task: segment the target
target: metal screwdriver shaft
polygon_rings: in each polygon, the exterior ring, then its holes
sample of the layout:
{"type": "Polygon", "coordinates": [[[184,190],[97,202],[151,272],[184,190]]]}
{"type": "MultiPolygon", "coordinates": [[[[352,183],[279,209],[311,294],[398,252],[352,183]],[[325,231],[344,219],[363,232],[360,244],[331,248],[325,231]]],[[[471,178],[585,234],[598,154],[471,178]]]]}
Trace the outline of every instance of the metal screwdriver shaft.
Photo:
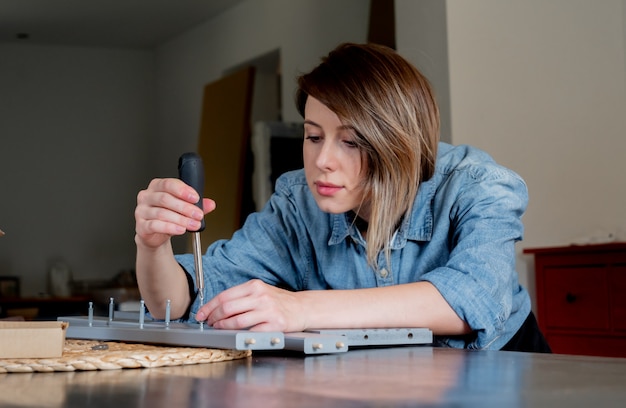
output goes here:
{"type": "Polygon", "coordinates": [[[204,303],[204,292],[203,294],[204,286],[203,272],[202,259],[202,254],[200,236],[200,232],[193,232],[192,235],[193,245],[194,263],[196,274],[196,278],[198,289],[198,294],[200,299],[201,307],[204,303]]]}
{"type": "MultiPolygon", "coordinates": [[[[180,157],[178,166],[179,178],[187,184],[194,188],[200,197],[196,204],[203,212],[203,206],[202,202],[204,186],[204,171],[201,157],[195,153],[185,153],[180,157]]],[[[193,237],[193,249],[196,278],[196,283],[201,307],[204,303],[204,277],[202,267],[202,250],[200,236],[200,232],[204,230],[205,226],[204,220],[202,220],[201,227],[196,231],[187,231],[192,233],[193,237]]]]}

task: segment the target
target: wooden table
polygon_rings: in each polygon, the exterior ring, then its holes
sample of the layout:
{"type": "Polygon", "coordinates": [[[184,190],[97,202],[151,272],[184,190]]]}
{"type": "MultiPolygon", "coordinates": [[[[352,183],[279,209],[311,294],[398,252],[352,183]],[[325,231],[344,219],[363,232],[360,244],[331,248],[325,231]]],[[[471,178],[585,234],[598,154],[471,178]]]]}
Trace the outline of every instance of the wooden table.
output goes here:
{"type": "Polygon", "coordinates": [[[591,407],[626,407],[626,359],[616,358],[538,354],[496,351],[470,351],[411,346],[391,348],[355,349],[339,354],[304,356],[299,354],[255,352],[249,359],[201,365],[164,368],[62,373],[0,374],[0,406],[95,407],[313,407],[466,406],[489,407],[591,407]]]}

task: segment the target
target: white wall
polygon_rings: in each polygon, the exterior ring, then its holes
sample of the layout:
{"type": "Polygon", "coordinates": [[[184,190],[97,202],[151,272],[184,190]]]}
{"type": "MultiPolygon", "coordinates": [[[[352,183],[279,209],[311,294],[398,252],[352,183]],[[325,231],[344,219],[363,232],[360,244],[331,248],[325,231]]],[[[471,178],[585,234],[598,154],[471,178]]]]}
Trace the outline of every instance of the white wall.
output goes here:
{"type": "MultiPolygon", "coordinates": [[[[369,13],[369,0],[317,0],[313,1],[247,0],[217,17],[162,45],[156,52],[158,96],[157,132],[155,142],[157,163],[155,167],[155,176],[175,176],[178,157],[184,152],[197,149],[203,88],[207,84],[220,78],[225,71],[280,48],[282,80],[282,115],[284,121],[296,121],[300,119],[293,102],[296,76],[312,68],[319,63],[320,58],[341,42],[366,42],[369,13]]],[[[183,251],[187,242],[183,239],[174,239],[174,251],[183,251]]]]}
{"type": "Polygon", "coordinates": [[[399,53],[412,62],[428,79],[434,89],[436,98],[440,109],[441,125],[441,140],[451,143],[451,124],[448,51],[446,2],[441,0],[395,0],[396,38],[396,47],[399,53]]]}
{"type": "MultiPolygon", "coordinates": [[[[223,71],[280,47],[283,60],[283,119],[298,120],[292,101],[295,74],[313,67],[337,42],[366,40],[369,0],[317,1],[247,0],[220,16],[162,45],[156,52],[44,46],[0,45],[0,227],[8,234],[0,240],[0,275],[21,275],[26,295],[45,291],[47,261],[55,257],[65,257],[78,278],[111,277],[118,270],[134,267],[134,209],[136,193],[154,176],[175,175],[178,155],[196,147],[203,85],[220,77],[223,71]]],[[[396,0],[398,50],[421,68],[433,82],[444,111],[453,143],[469,143],[488,150],[497,160],[520,173],[528,182],[530,197],[525,238],[518,248],[559,245],[601,229],[626,231],[626,163],[625,110],[626,0],[532,0],[504,2],[500,0],[446,0],[396,0]]],[[[521,280],[533,290],[532,258],[519,254],[521,280]]]]}
{"type": "Polygon", "coordinates": [[[76,279],[109,279],[121,270],[134,268],[134,210],[137,192],[156,176],[176,176],[177,159],[183,151],[196,150],[203,86],[219,78],[225,70],[276,49],[281,49],[283,78],[283,117],[287,120],[299,119],[293,104],[294,79],[298,71],[311,69],[332,47],[343,41],[366,41],[370,0],[297,0],[247,0],[227,12],[164,44],[155,51],[139,51],[42,45],[0,45],[0,228],[8,234],[0,239],[0,276],[16,275],[22,278],[22,295],[29,296],[45,292],[48,266],[59,257],[68,263],[76,279]]]}
{"type": "MultiPolygon", "coordinates": [[[[455,144],[471,144],[487,150],[500,162],[516,171],[526,179],[529,189],[530,203],[524,219],[526,231],[524,240],[517,248],[566,245],[578,238],[593,235],[599,230],[616,233],[626,240],[626,147],[625,36],[625,0],[547,0],[504,1],[498,0],[446,0],[446,15],[452,142],[455,144]]],[[[522,282],[534,290],[533,264],[531,256],[519,255],[519,270],[522,282]]],[[[410,44],[411,27],[402,27],[399,44],[410,44]]],[[[398,0],[398,14],[407,13],[407,1],[398,0]]],[[[398,48],[407,51],[407,58],[419,61],[418,56],[408,48],[398,48]]]]}
{"type": "Polygon", "coordinates": [[[121,270],[133,268],[135,255],[133,210],[137,191],[148,181],[150,155],[146,154],[153,117],[153,72],[152,57],[150,52],[29,45],[0,45],[0,227],[6,234],[0,241],[0,275],[16,275],[21,277],[22,295],[35,295],[46,290],[47,270],[51,261],[58,258],[67,261],[77,279],[94,278],[109,279],[121,270]]]}
{"type": "Polygon", "coordinates": [[[283,117],[286,121],[296,121],[300,118],[293,104],[296,76],[316,65],[321,57],[342,41],[366,42],[369,13],[369,0],[317,0],[313,1],[247,0],[217,17],[166,43],[157,49],[158,119],[159,173],[170,174],[174,171],[177,158],[183,151],[196,149],[199,128],[203,86],[220,78],[225,71],[276,49],[281,49],[283,117]]]}

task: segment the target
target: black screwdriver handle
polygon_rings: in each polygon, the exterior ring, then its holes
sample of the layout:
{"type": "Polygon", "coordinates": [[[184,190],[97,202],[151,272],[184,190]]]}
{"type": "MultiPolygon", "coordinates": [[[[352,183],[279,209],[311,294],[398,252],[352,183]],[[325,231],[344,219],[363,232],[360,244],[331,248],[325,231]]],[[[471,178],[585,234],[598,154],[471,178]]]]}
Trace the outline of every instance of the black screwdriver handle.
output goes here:
{"type": "MultiPolygon", "coordinates": [[[[180,156],[178,166],[179,178],[184,182],[195,189],[200,198],[196,205],[198,207],[203,211],[203,202],[202,204],[204,185],[204,172],[202,159],[197,153],[189,152],[180,156]]],[[[205,228],[205,222],[203,218],[200,228],[196,231],[188,231],[191,232],[202,232],[205,228]]]]}

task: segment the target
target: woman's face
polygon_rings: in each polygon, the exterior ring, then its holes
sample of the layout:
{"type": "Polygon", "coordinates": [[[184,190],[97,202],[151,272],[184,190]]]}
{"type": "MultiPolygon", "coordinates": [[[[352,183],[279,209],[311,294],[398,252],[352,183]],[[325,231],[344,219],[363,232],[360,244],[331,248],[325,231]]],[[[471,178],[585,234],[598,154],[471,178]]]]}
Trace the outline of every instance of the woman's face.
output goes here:
{"type": "Polygon", "coordinates": [[[310,96],[306,100],[305,111],[303,153],[305,173],[308,185],[318,205],[322,211],[335,214],[342,213],[352,210],[358,213],[361,218],[367,220],[369,215],[366,210],[369,206],[363,200],[364,195],[365,177],[367,173],[367,163],[361,151],[355,144],[356,132],[351,128],[343,125],[336,114],[316,99],[310,96]]]}

